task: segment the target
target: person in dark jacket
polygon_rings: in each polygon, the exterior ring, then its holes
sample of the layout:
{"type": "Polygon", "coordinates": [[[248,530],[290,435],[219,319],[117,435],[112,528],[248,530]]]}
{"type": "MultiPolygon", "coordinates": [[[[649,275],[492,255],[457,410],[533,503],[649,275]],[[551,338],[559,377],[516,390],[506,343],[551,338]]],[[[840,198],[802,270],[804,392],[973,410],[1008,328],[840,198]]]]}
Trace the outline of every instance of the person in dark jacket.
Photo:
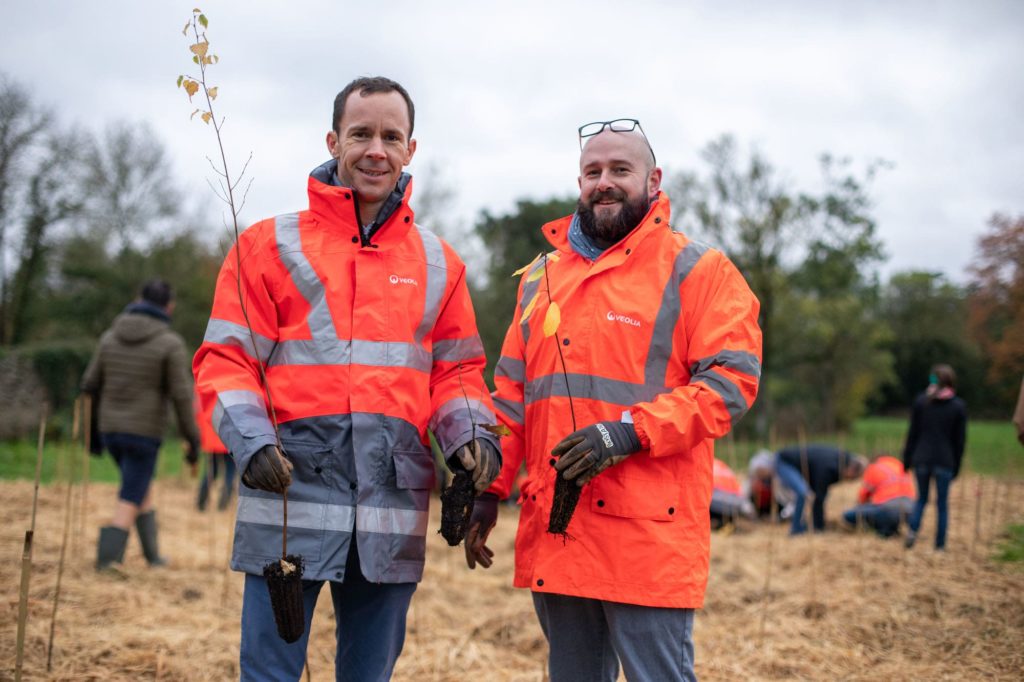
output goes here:
{"type": "Polygon", "coordinates": [[[135,524],[146,560],[154,567],[166,563],[158,549],[156,514],[151,502],[150,484],[155,468],[158,450],[166,428],[168,401],[173,405],[179,428],[187,442],[186,459],[194,466],[199,450],[199,433],[193,414],[192,399],[193,393],[188,357],[182,337],[170,329],[170,314],[173,308],[173,293],[169,283],[156,279],[143,284],[138,299],[130,304],[103,335],[82,379],[81,388],[99,402],[99,426],[103,444],[111,453],[121,471],[121,483],[116,507],[110,524],[101,528],[98,541],[96,569],[105,570],[122,561],[130,529],[135,524]]]}
{"type": "Polygon", "coordinates": [[[956,372],[948,365],[940,364],[932,368],[928,388],[914,402],[903,457],[905,471],[913,470],[917,481],[918,497],[909,521],[909,530],[905,542],[908,549],[915,543],[925,507],[928,501],[930,483],[934,478],[938,516],[935,543],[936,550],[944,550],[948,520],[948,492],[951,482],[959,473],[966,441],[967,411],[964,401],[955,395],[956,372]]]}
{"type": "Polygon", "coordinates": [[[803,512],[807,494],[813,491],[814,497],[812,510],[813,528],[817,533],[825,529],[824,504],[830,486],[840,481],[858,478],[864,471],[867,462],[863,457],[830,445],[811,444],[802,446],[791,446],[784,448],[777,453],[776,472],[783,484],[794,492],[795,499],[789,535],[798,535],[806,532],[807,527],[803,512]]]}

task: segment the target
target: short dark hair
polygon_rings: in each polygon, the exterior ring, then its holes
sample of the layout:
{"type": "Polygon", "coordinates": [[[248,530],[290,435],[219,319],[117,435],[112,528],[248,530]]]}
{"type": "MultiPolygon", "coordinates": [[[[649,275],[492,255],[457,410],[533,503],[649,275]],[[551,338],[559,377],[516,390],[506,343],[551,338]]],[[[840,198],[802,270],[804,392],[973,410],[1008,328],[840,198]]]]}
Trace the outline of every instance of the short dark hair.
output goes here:
{"type": "Polygon", "coordinates": [[[360,77],[349,83],[334,99],[332,128],[336,133],[340,133],[339,127],[340,121],[344,113],[345,104],[349,96],[354,92],[358,91],[361,96],[394,92],[398,92],[405,100],[408,110],[410,128],[408,133],[411,138],[414,125],[415,113],[413,103],[409,94],[402,85],[386,77],[378,76],[374,77],[360,77]]]}
{"type": "Polygon", "coordinates": [[[160,278],[147,280],[140,288],[139,293],[140,298],[144,301],[160,307],[166,307],[174,297],[173,290],[170,284],[160,278]]]}
{"type": "Polygon", "coordinates": [[[937,378],[939,387],[943,388],[947,387],[951,388],[955,388],[956,384],[956,376],[955,372],[951,366],[947,364],[938,364],[933,366],[931,371],[937,378]]]}

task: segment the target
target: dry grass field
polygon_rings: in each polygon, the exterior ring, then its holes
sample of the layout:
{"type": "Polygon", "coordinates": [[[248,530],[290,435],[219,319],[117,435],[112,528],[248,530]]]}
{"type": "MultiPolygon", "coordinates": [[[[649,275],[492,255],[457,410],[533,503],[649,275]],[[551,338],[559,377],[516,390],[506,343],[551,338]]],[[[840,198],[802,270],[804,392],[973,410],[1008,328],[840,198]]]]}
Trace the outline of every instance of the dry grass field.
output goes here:
{"type": "MultiPolygon", "coordinates": [[[[782,526],[746,525],[713,537],[711,578],[706,603],[695,625],[696,667],[701,680],[1024,680],[1024,570],[990,560],[1001,527],[1024,516],[1024,487],[970,477],[953,484],[951,536],[947,553],[938,555],[929,546],[934,513],[930,513],[916,548],[907,553],[900,542],[840,531],[789,539],[782,526]]],[[[156,486],[164,552],[174,563],[167,569],[148,570],[133,536],[126,557],[127,580],[93,572],[96,530],[106,520],[116,491],[112,484],[92,484],[85,504],[75,490],[66,564],[62,581],[51,672],[46,672],[47,646],[64,521],[65,487],[54,485],[41,488],[26,643],[25,680],[236,680],[242,578],[226,569],[232,512],[196,512],[191,482],[164,478],[156,486]]],[[[516,510],[505,506],[490,544],[498,556],[491,570],[466,570],[461,549],[449,549],[437,534],[430,535],[426,576],[412,601],[406,645],[393,679],[423,682],[449,680],[544,680],[545,642],[536,623],[528,592],[511,588],[512,550],[516,510]]],[[[0,679],[13,679],[19,577],[24,533],[30,523],[33,486],[25,481],[0,483],[0,536],[4,564],[0,610],[0,679]]],[[[314,619],[309,655],[310,680],[333,680],[334,635],[329,592],[324,590],[314,619]]],[[[855,485],[835,488],[826,510],[831,521],[854,499],[855,485]]],[[[432,509],[436,529],[439,504],[432,509]]]]}

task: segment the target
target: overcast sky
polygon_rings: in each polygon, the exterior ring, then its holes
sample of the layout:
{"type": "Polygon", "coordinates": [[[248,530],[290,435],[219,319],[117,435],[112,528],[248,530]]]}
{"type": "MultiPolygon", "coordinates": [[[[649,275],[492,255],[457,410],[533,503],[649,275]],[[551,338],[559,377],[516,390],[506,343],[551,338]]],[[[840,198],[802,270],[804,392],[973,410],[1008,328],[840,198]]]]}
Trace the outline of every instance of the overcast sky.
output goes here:
{"type": "MultiPolygon", "coordinates": [[[[244,215],[248,221],[305,207],[306,174],[328,156],[324,142],[334,95],[356,75],[386,75],[404,83],[416,102],[418,150],[410,172],[436,168],[456,193],[449,223],[469,225],[482,208],[506,212],[517,199],[572,195],[577,191],[577,127],[584,122],[627,116],[640,119],[669,177],[673,169],[700,168],[699,149],[723,132],[732,132],[745,150],[754,145],[797,188],[813,188],[818,178],[817,156],[825,151],[862,163],[881,157],[894,163],[872,186],[880,234],[889,257],[882,272],[927,268],[962,282],[977,237],[994,211],[1024,214],[1024,2],[791,2],[523,1],[263,2],[200,2],[209,20],[210,49],[222,58],[209,77],[218,87],[229,157],[238,166],[251,151],[254,183],[244,215]]],[[[189,118],[190,107],[174,80],[192,67],[182,29],[195,4],[180,2],[84,2],[38,0],[7,4],[0,43],[0,70],[28,87],[39,102],[54,108],[63,122],[97,130],[111,120],[147,121],[173,156],[175,174],[218,214],[205,180],[210,174],[204,157],[215,152],[211,129],[189,118]]]]}

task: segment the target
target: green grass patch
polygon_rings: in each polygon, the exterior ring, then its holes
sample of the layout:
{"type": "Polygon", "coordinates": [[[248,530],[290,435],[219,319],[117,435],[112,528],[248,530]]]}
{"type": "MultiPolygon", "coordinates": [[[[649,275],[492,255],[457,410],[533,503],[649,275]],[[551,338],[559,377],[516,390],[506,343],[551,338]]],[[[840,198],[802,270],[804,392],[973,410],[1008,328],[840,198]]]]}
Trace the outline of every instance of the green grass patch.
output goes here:
{"type": "MultiPolygon", "coordinates": [[[[12,442],[0,442],[0,479],[19,479],[34,480],[37,457],[37,444],[33,441],[16,441],[12,442]]],[[[48,443],[44,447],[41,471],[41,483],[50,483],[57,479],[66,480],[70,464],[74,464],[75,479],[80,480],[83,468],[83,450],[81,446],[74,447],[61,443],[48,443]]],[[[164,440],[161,446],[157,462],[157,477],[180,477],[183,464],[183,451],[181,443],[177,439],[164,440]]],[[[108,452],[99,457],[89,457],[89,480],[99,482],[119,482],[120,478],[116,464],[108,452]]]]}
{"type": "Polygon", "coordinates": [[[1013,524],[1007,527],[1005,537],[1001,539],[998,545],[998,551],[994,558],[999,561],[1018,563],[1024,562],[1024,525],[1020,524],[1013,524]]]}

